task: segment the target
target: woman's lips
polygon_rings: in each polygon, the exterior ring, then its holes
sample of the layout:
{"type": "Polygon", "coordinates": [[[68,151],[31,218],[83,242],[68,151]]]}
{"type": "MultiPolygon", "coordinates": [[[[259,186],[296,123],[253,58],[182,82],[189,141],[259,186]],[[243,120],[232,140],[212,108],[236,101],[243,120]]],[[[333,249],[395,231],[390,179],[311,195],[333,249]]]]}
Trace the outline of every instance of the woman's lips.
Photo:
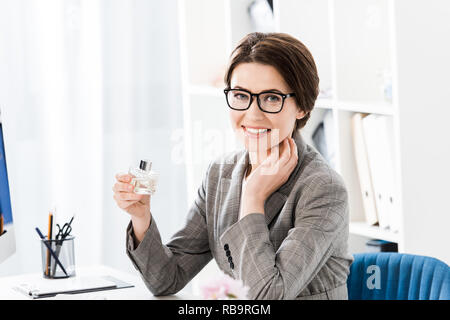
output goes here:
{"type": "MultiPolygon", "coordinates": [[[[261,133],[257,133],[249,132],[244,125],[243,127],[244,133],[247,137],[255,139],[257,139],[267,135],[271,130],[272,129],[264,128],[265,129],[267,129],[267,131],[261,133]]],[[[263,129],[263,128],[259,128],[262,129],[263,129]]]]}

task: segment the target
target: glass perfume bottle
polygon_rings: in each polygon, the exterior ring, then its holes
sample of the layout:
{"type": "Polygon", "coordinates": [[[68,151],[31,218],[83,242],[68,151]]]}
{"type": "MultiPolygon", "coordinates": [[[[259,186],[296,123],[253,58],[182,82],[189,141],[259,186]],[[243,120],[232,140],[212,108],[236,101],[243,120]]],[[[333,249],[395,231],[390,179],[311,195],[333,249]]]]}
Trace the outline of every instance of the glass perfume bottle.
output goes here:
{"type": "Polygon", "coordinates": [[[155,193],[158,180],[159,174],[151,170],[152,162],[148,160],[141,160],[139,167],[130,167],[129,172],[133,176],[131,183],[134,187],[134,192],[137,194],[147,194],[152,195],[155,193]]]}

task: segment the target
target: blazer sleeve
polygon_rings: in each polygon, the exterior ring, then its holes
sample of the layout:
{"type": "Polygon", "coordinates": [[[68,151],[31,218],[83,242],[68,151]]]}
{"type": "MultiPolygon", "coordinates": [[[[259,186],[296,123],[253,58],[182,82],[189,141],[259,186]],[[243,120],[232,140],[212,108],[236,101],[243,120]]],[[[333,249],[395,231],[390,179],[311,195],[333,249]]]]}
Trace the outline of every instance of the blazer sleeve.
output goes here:
{"type": "Polygon", "coordinates": [[[244,217],[225,231],[221,238],[222,245],[227,244],[234,262],[234,273],[249,289],[249,299],[295,299],[301,291],[305,288],[324,265],[331,255],[334,241],[342,230],[347,227],[348,221],[347,217],[347,193],[343,183],[339,181],[334,183],[321,183],[307,190],[295,205],[295,220],[294,225],[276,252],[269,238],[269,230],[263,214],[253,213],[244,217]]]}
{"type": "Polygon", "coordinates": [[[206,186],[210,165],[201,186],[199,187],[196,199],[189,211],[184,227],[176,233],[166,245],[162,244],[160,234],[156,224],[154,215],[142,241],[136,248],[133,243],[132,224],[128,224],[126,240],[127,254],[134,266],[139,272],[149,290],[155,295],[166,295],[175,294],[185,286],[212,258],[209,245],[205,214],[206,208],[206,186]]]}

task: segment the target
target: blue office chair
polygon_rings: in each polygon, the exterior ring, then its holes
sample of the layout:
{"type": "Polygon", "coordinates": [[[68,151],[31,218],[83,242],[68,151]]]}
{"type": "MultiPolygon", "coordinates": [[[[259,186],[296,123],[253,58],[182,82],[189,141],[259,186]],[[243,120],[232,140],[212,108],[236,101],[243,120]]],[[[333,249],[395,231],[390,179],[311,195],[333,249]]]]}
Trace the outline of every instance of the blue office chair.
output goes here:
{"type": "Polygon", "coordinates": [[[366,253],[354,254],[354,261],[350,268],[350,273],[347,282],[349,300],[450,300],[450,269],[448,265],[441,261],[435,258],[423,256],[390,252],[378,252],[376,253],[366,253]]]}

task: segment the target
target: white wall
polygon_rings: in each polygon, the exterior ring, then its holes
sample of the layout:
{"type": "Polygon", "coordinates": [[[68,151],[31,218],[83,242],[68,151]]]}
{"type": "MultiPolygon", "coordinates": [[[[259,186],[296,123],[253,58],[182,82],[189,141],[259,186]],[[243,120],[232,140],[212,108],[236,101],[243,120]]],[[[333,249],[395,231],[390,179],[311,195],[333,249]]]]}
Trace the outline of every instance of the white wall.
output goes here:
{"type": "Polygon", "coordinates": [[[101,75],[99,56],[101,51],[98,35],[98,1],[91,1],[83,5],[79,2],[43,1],[22,0],[18,1],[1,1],[0,6],[1,20],[5,23],[0,30],[1,36],[2,58],[0,62],[0,85],[2,89],[0,98],[5,131],[5,142],[17,243],[17,253],[0,266],[0,275],[41,271],[40,244],[34,228],[38,227],[46,234],[48,210],[57,205],[57,222],[64,223],[75,213],[76,217],[73,223],[76,239],[76,260],[79,265],[100,263],[100,241],[93,241],[101,231],[101,202],[102,176],[98,174],[102,167],[101,116],[102,112],[101,75]]]}
{"type": "Polygon", "coordinates": [[[135,1],[133,5],[129,5],[129,1],[108,1],[103,2],[102,12],[103,28],[102,38],[104,54],[104,117],[104,161],[103,172],[105,185],[103,195],[103,213],[102,262],[125,271],[135,271],[125,253],[125,229],[129,221],[128,214],[117,208],[112,197],[112,189],[115,173],[123,171],[127,171],[132,164],[136,165],[140,158],[153,159],[153,169],[160,174],[158,189],[151,201],[151,209],[164,242],[168,240],[181,226],[187,213],[185,173],[184,163],[179,163],[173,159],[172,151],[183,141],[173,139],[176,132],[182,132],[183,124],[182,113],[176,1],[135,1]]]}
{"type": "Polygon", "coordinates": [[[448,229],[450,225],[449,190],[448,181],[450,181],[450,144],[448,140],[450,133],[449,121],[450,115],[450,92],[449,87],[450,59],[450,21],[450,3],[445,0],[421,1],[402,1],[395,1],[395,18],[397,22],[396,35],[397,42],[396,53],[398,68],[398,80],[397,78],[400,130],[402,201],[404,214],[405,251],[418,254],[432,256],[450,263],[450,251],[448,247],[450,240],[448,229]]]}
{"type": "Polygon", "coordinates": [[[182,131],[182,116],[176,12],[176,1],[64,0],[5,0],[0,2],[0,101],[3,113],[7,157],[18,252],[0,265],[0,276],[41,271],[40,245],[34,228],[38,226],[46,234],[48,211],[57,204],[59,223],[67,221],[76,213],[73,225],[77,266],[103,263],[127,271],[135,272],[125,253],[125,230],[130,217],[115,206],[112,190],[115,172],[123,171],[143,157],[151,158],[155,169],[161,176],[158,192],[152,200],[152,210],[165,242],[177,230],[187,212],[184,165],[175,163],[172,158],[173,147],[184,143],[172,139],[173,132],[182,131]]]}

